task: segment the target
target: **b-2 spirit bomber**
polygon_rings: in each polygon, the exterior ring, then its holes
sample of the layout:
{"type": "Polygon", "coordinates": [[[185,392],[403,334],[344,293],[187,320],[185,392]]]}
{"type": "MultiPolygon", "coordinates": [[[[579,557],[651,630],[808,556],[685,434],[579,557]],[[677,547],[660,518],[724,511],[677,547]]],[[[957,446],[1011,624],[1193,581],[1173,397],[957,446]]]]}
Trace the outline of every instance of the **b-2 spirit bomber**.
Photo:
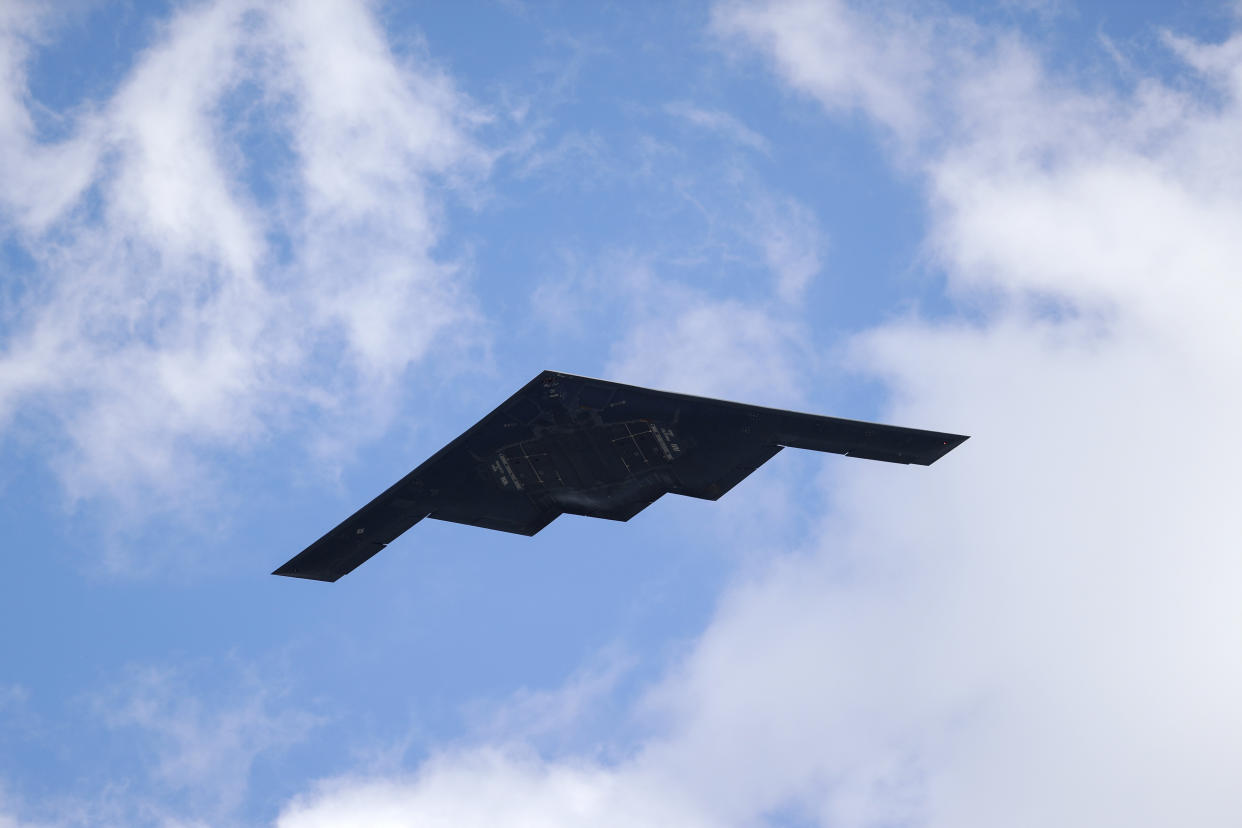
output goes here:
{"type": "Polygon", "coordinates": [[[352,571],[422,519],[431,518],[531,536],[564,513],[626,521],[668,492],[714,501],[787,446],[895,463],[930,465],[966,440],[966,436],[821,416],[661,391],[545,370],[432,457],[272,573],[331,582],[352,571]]]}

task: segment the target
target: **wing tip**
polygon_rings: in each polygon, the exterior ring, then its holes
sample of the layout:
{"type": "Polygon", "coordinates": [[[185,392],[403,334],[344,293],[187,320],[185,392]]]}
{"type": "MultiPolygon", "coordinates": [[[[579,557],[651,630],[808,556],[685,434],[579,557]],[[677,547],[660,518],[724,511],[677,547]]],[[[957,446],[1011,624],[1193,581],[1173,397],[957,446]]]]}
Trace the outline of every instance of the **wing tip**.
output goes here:
{"type": "Polygon", "coordinates": [[[272,572],[271,575],[332,583],[336,581],[345,573],[336,573],[314,572],[300,569],[293,567],[286,563],[272,572]]]}
{"type": "Polygon", "coordinates": [[[930,466],[969,439],[969,435],[940,434],[942,444],[934,452],[930,453],[923,465],[930,466]]]}

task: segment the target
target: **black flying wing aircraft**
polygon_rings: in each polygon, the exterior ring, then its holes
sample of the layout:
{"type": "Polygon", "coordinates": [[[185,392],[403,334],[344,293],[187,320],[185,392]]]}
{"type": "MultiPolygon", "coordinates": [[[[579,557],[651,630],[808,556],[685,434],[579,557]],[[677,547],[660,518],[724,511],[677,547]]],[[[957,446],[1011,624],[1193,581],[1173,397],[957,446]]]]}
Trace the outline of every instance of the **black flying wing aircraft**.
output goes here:
{"type": "Polygon", "coordinates": [[[626,521],[668,492],[714,501],[786,446],[896,463],[930,465],[968,438],[964,436],[806,414],[655,390],[546,370],[433,456],[272,574],[336,582],[425,517],[533,536],[562,513],[626,521]]]}

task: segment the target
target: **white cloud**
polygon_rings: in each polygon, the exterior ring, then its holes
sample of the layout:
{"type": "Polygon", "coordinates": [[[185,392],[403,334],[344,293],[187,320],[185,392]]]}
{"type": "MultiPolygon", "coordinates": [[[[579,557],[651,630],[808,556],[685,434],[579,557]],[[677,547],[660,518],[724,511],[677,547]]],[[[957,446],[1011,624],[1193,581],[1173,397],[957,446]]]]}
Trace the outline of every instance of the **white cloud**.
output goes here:
{"type": "Polygon", "coordinates": [[[738,144],[766,154],[770,152],[770,145],[768,140],[732,115],[720,110],[703,108],[686,101],[678,101],[666,105],[665,109],[668,113],[702,129],[717,132],[738,144]]]}
{"type": "Polygon", "coordinates": [[[241,824],[251,802],[267,797],[268,791],[252,791],[255,765],[280,762],[290,748],[308,739],[326,720],[291,703],[288,688],[268,671],[229,659],[167,667],[128,666],[120,679],[101,690],[79,697],[88,720],[79,719],[72,709],[53,723],[25,710],[28,691],[14,684],[0,699],[0,714],[20,725],[1,728],[14,747],[47,748],[50,734],[72,734],[67,753],[58,748],[45,759],[63,763],[72,759],[77,770],[69,774],[55,774],[57,785],[38,785],[20,796],[23,786],[10,787],[0,777],[0,826],[7,828],[158,825],[167,828],[184,828],[241,824]],[[91,761],[91,750],[103,738],[102,765],[91,761]]]}
{"type": "Polygon", "coordinates": [[[585,762],[550,766],[533,758],[494,749],[460,755],[444,756],[428,762],[414,778],[342,780],[322,784],[314,793],[288,804],[275,824],[283,828],[315,828],[319,826],[365,826],[379,828],[410,826],[465,828],[472,826],[635,826],[694,826],[711,824],[693,807],[673,795],[662,795],[669,786],[667,780],[625,778],[585,762]]]}
{"type": "Polygon", "coordinates": [[[0,813],[0,828],[43,828],[43,824],[19,820],[18,818],[4,813],[0,813]]]}
{"type": "Polygon", "coordinates": [[[823,249],[826,245],[825,236],[810,209],[793,199],[778,200],[769,198],[760,200],[753,208],[754,218],[752,228],[755,243],[763,252],[765,262],[776,278],[776,294],[786,303],[796,303],[802,299],[809,284],[821,269],[823,249]]]}
{"type": "Polygon", "coordinates": [[[933,72],[938,68],[927,44],[932,35],[927,24],[886,3],[870,15],[857,11],[842,1],[825,2],[793,2],[762,4],[735,2],[717,4],[712,15],[712,27],[721,37],[741,37],[759,47],[762,54],[773,62],[780,76],[795,89],[812,95],[831,110],[861,110],[904,138],[926,127],[923,101],[935,86],[933,72]]]}
{"type": "Polygon", "coordinates": [[[251,672],[239,671],[224,697],[206,698],[195,691],[190,670],[139,668],[127,679],[96,698],[96,707],[105,725],[132,739],[153,757],[149,771],[156,791],[175,792],[173,797],[133,799],[115,805],[124,812],[147,811],[160,814],[158,822],[195,815],[213,824],[232,817],[247,798],[251,770],[258,757],[277,754],[302,740],[322,720],[306,712],[291,708],[277,686],[251,672]],[[180,801],[180,808],[169,807],[172,801],[180,801]]]}
{"type": "MultiPolygon", "coordinates": [[[[726,603],[686,669],[663,690],[680,734],[659,749],[726,780],[742,815],[792,798],[827,825],[904,820],[932,825],[1233,823],[1242,810],[1225,768],[1237,765],[1242,724],[1228,700],[1242,692],[1242,671],[1230,665],[1242,634],[1242,611],[1230,596],[1242,578],[1228,521],[1230,482],[1221,465],[1242,458],[1242,443],[1232,425],[1242,413],[1242,385],[1222,368],[1242,356],[1229,309],[1237,305],[1238,199],[1205,184],[1223,149],[1215,121],[1239,122],[1237,98],[1221,113],[1176,100],[1177,111],[1198,114],[1175,132],[1150,107],[1173,93],[1094,101],[1046,76],[1033,55],[1014,44],[986,54],[957,84],[961,129],[944,151],[924,159],[933,212],[931,242],[959,296],[999,295],[1001,301],[982,328],[900,321],[859,338],[858,358],[889,380],[899,401],[893,419],[967,431],[976,438],[927,475],[883,468],[843,468],[833,488],[839,506],[814,554],[779,565],[765,582],[744,586],[726,603]],[[1147,126],[1155,121],[1166,131],[1157,144],[1147,126]],[[772,767],[771,780],[744,770],[772,767]]],[[[804,55],[807,26],[788,30],[782,6],[755,37],[795,79],[821,71],[804,55]]]]}
{"type": "Polygon", "coordinates": [[[85,116],[78,132],[58,142],[40,142],[25,91],[25,64],[32,52],[47,35],[50,15],[47,11],[29,3],[11,2],[0,8],[0,174],[6,185],[0,189],[0,215],[26,232],[38,232],[44,229],[78,199],[93,174],[99,153],[97,125],[89,115],[85,116]]]}
{"type": "Polygon", "coordinates": [[[768,310],[733,300],[714,301],[696,297],[688,301],[682,309],[666,314],[656,314],[635,323],[625,337],[613,347],[607,375],[621,381],[713,397],[733,397],[757,401],[796,401],[805,367],[798,359],[802,338],[797,323],[768,310]]]}
{"type": "Polygon", "coordinates": [[[756,301],[714,297],[711,285],[693,285],[666,274],[676,269],[655,256],[611,252],[585,267],[573,256],[565,256],[565,274],[560,280],[543,282],[533,293],[532,307],[546,325],[582,335],[588,326],[617,333],[603,373],[618,381],[713,397],[734,397],[767,404],[794,403],[801,399],[802,380],[812,367],[806,331],[795,308],[785,299],[786,289],[800,291],[805,285],[792,283],[809,277],[807,261],[817,257],[805,249],[815,244],[809,224],[794,226],[805,217],[798,203],[765,201],[754,208],[759,219],[751,225],[749,243],[763,251],[765,244],[784,271],[773,265],[771,290],[782,301],[771,301],[762,282],[757,291],[746,285],[741,292],[759,293],[756,301]],[[780,221],[796,215],[794,225],[780,221]]]}
{"type": "Polygon", "coordinates": [[[582,740],[572,736],[581,732],[607,708],[620,682],[636,665],[636,659],[618,649],[604,651],[595,662],[580,668],[563,685],[551,690],[522,688],[499,703],[480,702],[470,706],[469,717],[474,723],[472,741],[500,740],[513,743],[534,744],[546,741],[579,745],[582,740]]]}
{"type": "Polygon", "coordinates": [[[181,8],[130,70],[111,99],[84,108],[68,138],[51,144],[35,135],[23,70],[39,20],[22,6],[5,6],[0,84],[0,167],[6,178],[4,216],[35,265],[6,310],[0,354],[0,423],[17,423],[62,447],[55,462],[71,496],[155,492],[171,499],[193,491],[203,449],[243,447],[313,411],[328,423],[381,424],[394,405],[396,381],[407,367],[434,349],[464,347],[480,341],[471,299],[453,266],[432,256],[443,235],[438,209],[447,192],[487,170],[491,158],[470,137],[481,116],[442,73],[421,57],[394,55],[367,7],[352,3],[289,3],[274,7],[222,0],[181,8]]]}
{"type": "MultiPolygon", "coordinates": [[[[974,321],[899,319],[858,336],[853,360],[889,384],[893,421],[969,432],[974,438],[930,470],[840,460],[823,479],[822,525],[804,546],[728,592],[703,637],[643,705],[662,729],[631,756],[609,765],[563,757],[515,759],[490,747],[433,758],[414,779],[373,782],[343,779],[288,807],[285,825],[325,824],[353,809],[403,825],[436,818],[467,824],[489,807],[492,823],[581,824],[608,813],[574,803],[614,803],[647,824],[760,824],[782,813],[823,825],[1032,826],[1237,825],[1242,807],[1234,770],[1242,763],[1242,608],[1235,469],[1242,457],[1242,338],[1238,338],[1239,210],[1236,139],[1242,125],[1237,36],[1220,46],[1178,45],[1220,101],[1206,105],[1176,83],[1149,77],[1131,93],[1078,90],[1043,67],[1037,55],[1010,32],[983,33],[960,19],[910,21],[915,36],[898,49],[883,32],[892,13],[873,18],[838,5],[784,3],[724,6],[716,22],[770,58],[786,82],[835,109],[853,105],[904,136],[903,163],[917,162],[930,206],[929,248],[974,321]],[[911,66],[925,66],[947,85],[937,92],[904,81],[911,66]],[[924,126],[932,95],[952,109],[953,127],[924,126]]],[[[703,369],[681,358],[680,342],[702,341],[756,370],[768,370],[766,336],[747,336],[751,309],[710,302],[674,315],[676,341],[636,334],[625,357],[653,377],[687,382],[703,369]]]]}

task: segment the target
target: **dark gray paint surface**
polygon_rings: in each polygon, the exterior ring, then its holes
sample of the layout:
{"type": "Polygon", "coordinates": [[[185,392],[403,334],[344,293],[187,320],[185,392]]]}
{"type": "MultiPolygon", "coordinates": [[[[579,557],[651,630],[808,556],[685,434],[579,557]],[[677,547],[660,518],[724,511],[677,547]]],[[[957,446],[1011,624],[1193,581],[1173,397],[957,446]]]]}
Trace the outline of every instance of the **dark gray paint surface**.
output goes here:
{"type": "Polygon", "coordinates": [[[545,371],[432,457],[272,574],[333,582],[354,569],[423,518],[428,517],[532,536],[562,513],[626,521],[668,492],[714,501],[786,446],[898,463],[929,465],[968,438],[963,436],[807,414],[660,391],[560,373],[545,371]]]}

